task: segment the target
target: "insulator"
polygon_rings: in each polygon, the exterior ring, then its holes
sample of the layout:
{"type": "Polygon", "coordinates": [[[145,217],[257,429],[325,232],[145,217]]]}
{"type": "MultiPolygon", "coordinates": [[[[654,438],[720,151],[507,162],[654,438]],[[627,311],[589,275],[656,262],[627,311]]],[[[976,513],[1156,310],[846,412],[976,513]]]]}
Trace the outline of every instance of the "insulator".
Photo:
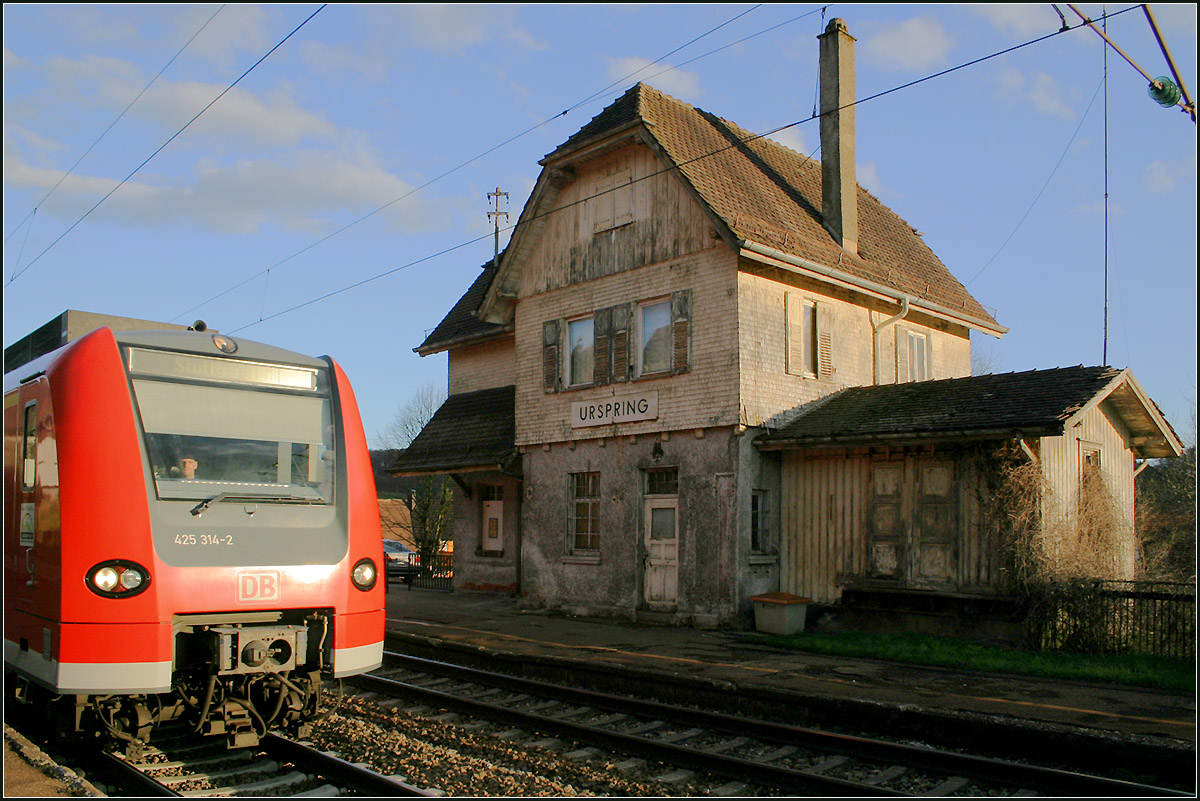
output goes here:
{"type": "Polygon", "coordinates": [[[1165,108],[1169,108],[1176,105],[1179,101],[1182,94],[1180,88],[1172,81],[1165,77],[1159,77],[1155,79],[1155,83],[1151,83],[1148,88],[1148,94],[1156,102],[1165,108]]]}

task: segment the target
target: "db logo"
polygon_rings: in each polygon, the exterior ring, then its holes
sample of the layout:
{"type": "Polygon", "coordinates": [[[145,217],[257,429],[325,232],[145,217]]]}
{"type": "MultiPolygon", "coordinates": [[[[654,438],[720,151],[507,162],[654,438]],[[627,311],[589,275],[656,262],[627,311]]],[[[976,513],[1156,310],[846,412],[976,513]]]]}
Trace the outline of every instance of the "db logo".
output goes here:
{"type": "Polygon", "coordinates": [[[280,597],[279,575],[278,571],[259,571],[255,572],[245,572],[238,575],[238,602],[261,601],[277,601],[280,597]]]}

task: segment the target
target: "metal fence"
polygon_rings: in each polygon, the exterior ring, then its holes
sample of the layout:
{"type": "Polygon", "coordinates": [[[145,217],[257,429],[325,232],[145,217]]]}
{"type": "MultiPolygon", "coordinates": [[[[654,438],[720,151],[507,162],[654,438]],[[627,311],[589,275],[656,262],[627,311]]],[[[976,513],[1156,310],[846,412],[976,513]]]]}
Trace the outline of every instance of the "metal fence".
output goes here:
{"type": "Polygon", "coordinates": [[[409,555],[410,564],[416,562],[420,570],[414,574],[408,585],[410,590],[414,587],[447,591],[452,591],[453,569],[453,553],[447,553],[443,553],[419,555],[414,553],[409,555]]]}
{"type": "Polygon", "coordinates": [[[1179,659],[1194,659],[1196,654],[1196,588],[1194,584],[1162,582],[1092,580],[1057,584],[1040,588],[1034,595],[1035,602],[1029,619],[1034,642],[1046,650],[1060,649],[1091,653],[1140,653],[1179,659]]]}

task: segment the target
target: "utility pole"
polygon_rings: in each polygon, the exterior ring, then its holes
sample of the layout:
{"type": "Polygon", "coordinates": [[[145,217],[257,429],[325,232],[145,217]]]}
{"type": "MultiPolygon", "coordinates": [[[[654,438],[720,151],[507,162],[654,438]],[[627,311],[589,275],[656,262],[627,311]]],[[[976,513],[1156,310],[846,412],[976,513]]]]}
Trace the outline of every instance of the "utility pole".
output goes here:
{"type": "Polygon", "coordinates": [[[488,217],[494,222],[494,258],[498,260],[499,248],[499,218],[502,214],[507,222],[509,216],[507,211],[500,211],[500,199],[504,198],[507,203],[508,192],[502,192],[498,186],[495,191],[487,194],[489,201],[494,202],[494,210],[488,212],[488,217]]]}

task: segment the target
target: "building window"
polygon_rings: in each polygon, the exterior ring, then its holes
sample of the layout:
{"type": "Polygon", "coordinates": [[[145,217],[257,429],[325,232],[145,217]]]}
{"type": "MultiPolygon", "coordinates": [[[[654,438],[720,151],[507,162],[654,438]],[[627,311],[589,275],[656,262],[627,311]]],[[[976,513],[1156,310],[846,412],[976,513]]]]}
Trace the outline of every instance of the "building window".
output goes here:
{"type": "Polygon", "coordinates": [[[672,366],[672,345],[671,304],[669,300],[641,304],[639,318],[639,357],[638,372],[642,375],[669,371],[672,366]]]}
{"type": "Polygon", "coordinates": [[[785,296],[785,373],[824,380],[832,380],[834,372],[832,347],[833,341],[832,310],[830,304],[807,299],[798,293],[788,292],[785,296]]]}
{"type": "Polygon", "coordinates": [[[751,551],[755,553],[768,553],[772,547],[770,532],[770,514],[769,493],[764,490],[753,490],[751,496],[750,533],[751,551]]]}
{"type": "Polygon", "coordinates": [[[594,320],[591,316],[568,322],[568,367],[567,372],[570,387],[594,382],[595,372],[594,335],[594,320]]]}
{"type": "Polygon", "coordinates": [[[570,474],[571,505],[571,526],[572,550],[599,550],[600,472],[570,474]]]}
{"type": "Polygon", "coordinates": [[[929,342],[927,334],[911,331],[907,331],[907,347],[908,381],[923,381],[929,379],[929,342]]]}
{"type": "Polygon", "coordinates": [[[646,470],[646,495],[678,495],[678,468],[667,468],[646,470]]]}

